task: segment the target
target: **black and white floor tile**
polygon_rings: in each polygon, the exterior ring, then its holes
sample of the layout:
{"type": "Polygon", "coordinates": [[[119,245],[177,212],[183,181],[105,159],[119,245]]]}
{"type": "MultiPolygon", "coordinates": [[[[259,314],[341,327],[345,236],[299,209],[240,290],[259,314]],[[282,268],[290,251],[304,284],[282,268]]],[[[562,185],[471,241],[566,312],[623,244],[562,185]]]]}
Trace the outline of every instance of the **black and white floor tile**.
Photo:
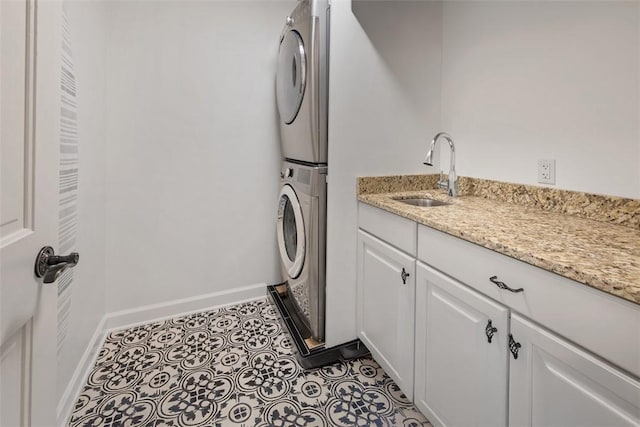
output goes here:
{"type": "Polygon", "coordinates": [[[297,363],[288,334],[282,330],[275,310],[265,299],[113,332],[108,335],[86,384],[75,405],[69,426],[133,427],[206,426],[264,427],[269,426],[322,427],[327,426],[431,426],[376,362],[367,358],[306,371],[297,363]]]}

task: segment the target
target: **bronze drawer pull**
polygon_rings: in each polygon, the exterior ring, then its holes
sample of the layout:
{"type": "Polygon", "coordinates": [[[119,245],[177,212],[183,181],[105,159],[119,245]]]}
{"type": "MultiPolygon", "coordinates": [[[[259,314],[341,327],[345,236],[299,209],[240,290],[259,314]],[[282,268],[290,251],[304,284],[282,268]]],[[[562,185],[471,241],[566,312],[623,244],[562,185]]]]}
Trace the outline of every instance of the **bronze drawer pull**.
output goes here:
{"type": "Polygon", "coordinates": [[[498,280],[497,276],[493,276],[489,278],[489,280],[501,289],[511,291],[509,292],[517,293],[522,292],[525,290],[522,288],[515,289],[511,288],[503,282],[498,280]]]}

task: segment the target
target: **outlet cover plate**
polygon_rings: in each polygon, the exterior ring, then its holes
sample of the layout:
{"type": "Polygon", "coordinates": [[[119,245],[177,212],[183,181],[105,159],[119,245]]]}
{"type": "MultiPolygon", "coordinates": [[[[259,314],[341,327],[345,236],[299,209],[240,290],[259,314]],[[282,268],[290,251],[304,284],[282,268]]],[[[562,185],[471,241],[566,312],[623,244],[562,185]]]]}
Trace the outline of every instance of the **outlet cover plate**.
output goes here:
{"type": "Polygon", "coordinates": [[[537,183],[550,184],[554,185],[556,180],[555,173],[556,165],[555,160],[547,159],[538,159],[538,164],[537,183]]]}

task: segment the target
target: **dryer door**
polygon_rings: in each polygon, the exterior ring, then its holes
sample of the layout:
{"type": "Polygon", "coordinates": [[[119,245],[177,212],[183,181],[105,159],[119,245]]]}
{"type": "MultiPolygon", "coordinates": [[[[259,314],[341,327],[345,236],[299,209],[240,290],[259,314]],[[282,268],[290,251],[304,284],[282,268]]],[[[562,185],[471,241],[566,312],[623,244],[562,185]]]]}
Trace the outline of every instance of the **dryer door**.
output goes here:
{"type": "Polygon", "coordinates": [[[294,189],[287,184],[282,187],[279,198],[279,205],[277,219],[277,237],[280,255],[281,260],[290,278],[294,279],[299,276],[304,265],[305,257],[305,235],[303,215],[299,201],[294,189]]]}
{"type": "Polygon", "coordinates": [[[276,94],[278,110],[282,121],[287,124],[291,123],[295,120],[303,100],[306,83],[306,58],[304,44],[300,34],[294,30],[288,30],[280,43],[277,73],[276,78],[276,94]]]}

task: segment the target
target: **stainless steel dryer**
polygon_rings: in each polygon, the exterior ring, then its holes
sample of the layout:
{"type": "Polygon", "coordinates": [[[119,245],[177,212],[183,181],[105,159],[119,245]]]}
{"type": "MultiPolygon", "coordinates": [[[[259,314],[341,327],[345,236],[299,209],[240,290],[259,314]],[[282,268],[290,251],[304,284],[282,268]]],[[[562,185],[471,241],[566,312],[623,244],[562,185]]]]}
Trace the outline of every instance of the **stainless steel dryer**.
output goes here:
{"type": "Polygon", "coordinates": [[[329,0],[302,0],[286,20],[286,24],[281,34],[276,79],[276,98],[280,121],[280,136],[283,158],[319,164],[327,164],[328,71],[329,17],[329,0]]]}
{"type": "Polygon", "coordinates": [[[324,342],[325,308],[326,189],[327,166],[312,166],[284,161],[281,172],[281,186],[277,217],[277,236],[283,277],[287,283],[287,292],[293,301],[298,316],[310,331],[313,338],[320,342],[324,342]]]}

